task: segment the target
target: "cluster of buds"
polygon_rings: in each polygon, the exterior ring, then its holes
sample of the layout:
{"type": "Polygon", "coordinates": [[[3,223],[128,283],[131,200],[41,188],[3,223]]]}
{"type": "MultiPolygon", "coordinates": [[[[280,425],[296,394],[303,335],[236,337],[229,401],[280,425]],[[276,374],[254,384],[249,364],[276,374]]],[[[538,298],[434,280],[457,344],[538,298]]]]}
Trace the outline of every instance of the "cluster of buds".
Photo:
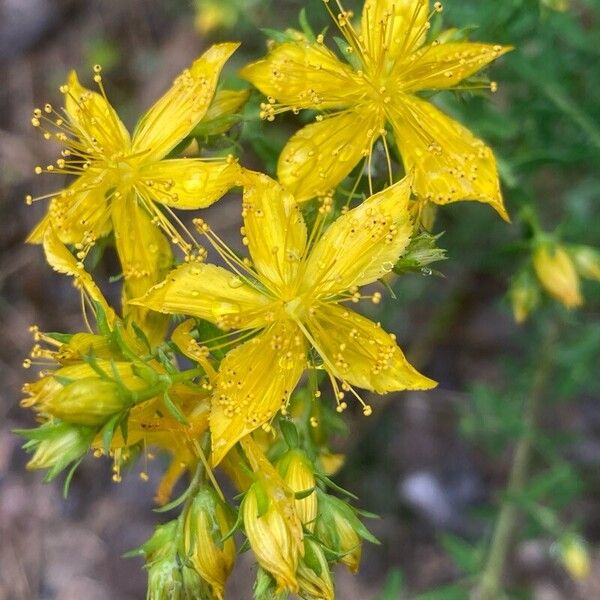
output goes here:
{"type": "MultiPolygon", "coordinates": [[[[48,470],[47,479],[52,479],[70,465],[78,462],[91,449],[95,456],[110,455],[114,463],[113,481],[120,481],[121,465],[138,449],[144,449],[152,443],[178,453],[178,462],[188,461],[185,441],[177,440],[177,428],[201,435],[208,427],[206,412],[208,404],[205,392],[196,393],[192,401],[187,400],[187,386],[204,371],[197,369],[181,372],[174,369],[170,358],[161,351],[150,352],[143,339],[116,318],[108,325],[107,316],[100,305],[95,305],[99,334],[79,333],[72,335],[43,333],[35,326],[31,328],[34,338],[34,346],[29,358],[24,361],[26,368],[38,364],[47,368],[40,371],[38,379],[24,384],[21,405],[35,410],[42,424],[37,428],[18,432],[28,440],[24,447],[33,454],[27,468],[48,470]]],[[[141,479],[147,479],[147,473],[140,473],[141,479]]],[[[166,485],[169,490],[174,481],[166,485]]]]}
{"type": "Polygon", "coordinates": [[[272,465],[250,438],[241,443],[253,472],[253,482],[245,494],[241,506],[241,520],[248,540],[260,567],[255,584],[256,597],[265,599],[288,593],[296,593],[302,598],[332,600],[335,596],[331,567],[336,563],[343,563],[356,573],[360,562],[362,539],[378,543],[362,523],[353,508],[346,502],[325,492],[327,478],[318,473],[306,452],[299,448],[290,448],[272,465]]]}
{"type": "Polygon", "coordinates": [[[600,252],[593,247],[580,245],[568,245],[549,239],[544,235],[534,245],[531,262],[524,267],[515,277],[511,286],[510,297],[515,319],[518,323],[524,322],[531,313],[540,306],[543,291],[568,309],[573,309],[582,305],[584,301],[581,289],[581,278],[600,281],[600,252]]]}

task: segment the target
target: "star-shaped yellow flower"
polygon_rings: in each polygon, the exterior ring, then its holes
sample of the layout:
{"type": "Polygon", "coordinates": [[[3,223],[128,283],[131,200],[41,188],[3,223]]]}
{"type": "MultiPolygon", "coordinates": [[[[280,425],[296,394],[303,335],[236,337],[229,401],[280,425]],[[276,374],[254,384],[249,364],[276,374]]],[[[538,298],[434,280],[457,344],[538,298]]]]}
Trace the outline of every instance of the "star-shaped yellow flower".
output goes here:
{"type": "MultiPolygon", "coordinates": [[[[318,240],[315,234],[308,239],[305,222],[291,194],[265,175],[247,174],[243,202],[243,243],[248,246],[252,262],[238,260],[235,254],[223,247],[206,223],[199,221],[198,228],[214,241],[232,271],[211,264],[190,263],[180,266],[136,303],[161,312],[190,315],[211,321],[224,330],[244,330],[246,336],[255,335],[228,353],[221,363],[214,387],[210,420],[213,445],[213,464],[218,464],[237,441],[265,423],[287,404],[290,396],[310,360],[328,373],[341,409],[345,408],[344,395],[353,394],[362,402],[352,385],[381,393],[409,389],[426,389],[436,386],[435,382],[417,372],[407,361],[392,335],[375,323],[344,306],[344,302],[360,300],[359,286],[373,283],[390,270],[408,245],[413,227],[407,210],[412,183],[406,179],[371,197],[336,220],[318,240]]],[[[372,410],[364,405],[366,415],[372,410]]]]}
{"type": "Polygon", "coordinates": [[[64,114],[57,114],[50,105],[34,111],[32,123],[44,132],[44,137],[58,141],[63,147],[58,164],[35,168],[37,173],[50,172],[74,175],[78,178],[67,188],[53,194],[48,213],[32,233],[28,241],[40,244],[50,223],[63,243],[76,245],[81,260],[98,238],[114,230],[116,247],[125,280],[124,292],[126,299],[139,296],[165,276],[172,259],[170,246],[161,229],[182,246],[188,245],[166,214],[171,208],[196,209],[209,205],[231,188],[239,177],[239,166],[232,160],[164,159],[207,113],[212,103],[222,66],[239,45],[231,42],[213,46],[175,79],[171,88],[144,115],[131,136],[106,98],[99,67],[94,68],[101,93],[95,93],[81,86],[75,72],[70,73],[67,85],[60,87],[65,97],[64,114]]]}
{"type": "MultiPolygon", "coordinates": [[[[491,204],[503,218],[508,219],[502,200],[494,155],[490,149],[461,125],[441,112],[430,102],[416,95],[422,91],[451,89],[509,50],[505,47],[478,43],[444,41],[444,36],[425,45],[430,15],[428,0],[365,0],[359,31],[351,23],[352,13],[342,10],[333,18],[348,43],[348,53],[353,56],[356,68],[342,62],[324,45],[322,34],[313,43],[301,36],[295,41],[274,44],[266,57],[243,68],[242,74],[270,99],[263,107],[262,116],[272,121],[277,111],[311,109],[328,112],[317,117],[317,122],[304,127],[291,138],[281,154],[278,165],[278,178],[300,201],[324,194],[337,186],[363,157],[371,156],[374,143],[382,136],[385,143],[385,125],[390,124],[407,172],[415,172],[414,190],[421,199],[441,204],[462,200],[476,200],[491,204]]],[[[441,3],[435,3],[434,11],[441,11],[441,3]]],[[[325,0],[328,11],[333,3],[325,0]]]]}

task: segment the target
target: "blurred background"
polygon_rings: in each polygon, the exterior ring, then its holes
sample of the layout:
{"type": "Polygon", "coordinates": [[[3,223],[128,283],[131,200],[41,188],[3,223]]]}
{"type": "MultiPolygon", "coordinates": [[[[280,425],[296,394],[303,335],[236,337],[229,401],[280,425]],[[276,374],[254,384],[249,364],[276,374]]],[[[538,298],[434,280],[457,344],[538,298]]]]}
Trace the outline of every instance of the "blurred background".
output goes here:
{"type": "MultiPolygon", "coordinates": [[[[335,481],[359,495],[361,507],[382,516],[368,524],[382,545],[365,547],[362,571],[355,577],[344,571],[337,573],[340,600],[461,599],[481,569],[510,469],[515,445],[523,436],[523,408],[534,394],[538,404],[532,459],[520,501],[521,510],[505,576],[508,598],[591,600],[600,597],[600,369],[600,285],[583,282],[584,307],[571,313],[546,296],[524,325],[516,326],[507,295],[519,273],[530,268],[531,214],[546,231],[557,231],[563,243],[600,246],[598,219],[600,188],[600,2],[591,0],[447,0],[442,26],[467,28],[471,39],[514,45],[517,49],[492,68],[490,77],[500,83],[497,94],[437,95],[436,102],[491,144],[497,156],[512,226],[504,224],[490,208],[476,203],[457,204],[439,211],[436,229],[451,260],[435,265],[443,276],[416,273],[391,282],[396,298],[386,300],[384,324],[396,333],[410,360],[441,384],[429,393],[406,393],[373,400],[374,416],[346,413],[353,436],[337,440],[349,459],[335,481]],[[578,540],[579,556],[565,552],[572,539],[578,540]]],[[[31,109],[47,102],[59,103],[58,88],[72,67],[89,83],[92,64],[101,63],[109,97],[129,126],[169,86],[173,77],[213,41],[238,40],[244,42],[228,66],[225,81],[235,86],[237,68],[265,53],[266,35],[259,29],[296,27],[302,7],[316,32],[328,24],[321,0],[119,0],[0,0],[0,437],[0,600],[131,600],[145,597],[145,575],[139,561],[120,556],[144,541],[164,517],[152,512],[153,487],[160,477],[161,464],[155,464],[147,484],[133,473],[119,484],[112,484],[108,462],[86,460],[75,474],[68,499],[63,501],[61,483],[42,484],[42,474],[25,472],[26,457],[11,429],[33,425],[31,414],[19,409],[20,387],[32,375],[20,367],[32,344],[27,327],[35,322],[43,331],[81,331],[80,300],[67,279],[55,274],[45,265],[40,248],[22,243],[46,206],[26,207],[22,198],[56,189],[58,182],[32,176],[34,166],[54,161],[56,151],[30,127],[31,109]]],[[[275,126],[259,122],[249,108],[248,121],[235,131],[245,165],[273,167],[273,155],[298,126],[298,117],[284,116],[275,126]]],[[[206,218],[230,240],[238,237],[240,197],[234,194],[213,207],[206,218]]],[[[235,572],[228,599],[249,600],[254,568],[245,556],[235,572]]],[[[115,275],[119,268],[109,260],[106,275],[115,275]]],[[[116,301],[118,283],[106,291],[116,301]]]]}

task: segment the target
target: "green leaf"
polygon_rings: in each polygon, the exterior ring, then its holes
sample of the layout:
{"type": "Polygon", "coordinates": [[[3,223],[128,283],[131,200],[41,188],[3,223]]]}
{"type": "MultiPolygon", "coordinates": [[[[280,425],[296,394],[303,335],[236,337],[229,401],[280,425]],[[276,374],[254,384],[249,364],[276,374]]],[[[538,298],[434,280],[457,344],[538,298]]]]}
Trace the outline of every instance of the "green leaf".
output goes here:
{"type": "Polygon", "coordinates": [[[304,34],[310,42],[315,42],[316,38],[315,34],[308,20],[307,15],[306,7],[303,7],[299,14],[299,23],[304,34]]]}
{"type": "Polygon", "coordinates": [[[293,38],[287,33],[272,29],[268,28],[260,28],[260,31],[268,37],[273,40],[280,43],[284,43],[293,41],[293,38]]]}
{"type": "Polygon", "coordinates": [[[360,70],[361,66],[360,64],[360,60],[354,53],[352,48],[345,39],[339,37],[334,35],[334,40],[339,49],[341,54],[350,64],[355,70],[360,70]],[[347,51],[350,49],[352,51],[347,51]]]}
{"type": "Polygon", "coordinates": [[[314,542],[312,543],[305,541],[304,546],[304,555],[303,559],[305,564],[319,576],[321,575],[322,571],[322,567],[318,556],[313,547],[314,542]]]}
{"type": "Polygon", "coordinates": [[[298,448],[299,444],[299,436],[298,431],[295,425],[292,420],[282,418],[279,422],[280,428],[285,441],[290,449],[298,448]]]}
{"type": "Polygon", "coordinates": [[[404,587],[404,579],[402,571],[398,568],[394,568],[389,572],[381,592],[375,600],[399,600],[401,599],[404,587]]]}
{"type": "Polygon", "coordinates": [[[69,489],[71,482],[76,470],[79,466],[83,460],[84,456],[82,456],[79,460],[75,461],[68,473],[65,479],[63,486],[63,498],[67,500],[69,489]]]}
{"type": "Polygon", "coordinates": [[[445,534],[440,537],[440,544],[451,557],[455,563],[465,574],[470,575],[476,574],[480,570],[482,556],[480,550],[458,537],[450,534],[445,534]]]}
{"type": "Polygon", "coordinates": [[[269,508],[270,502],[269,496],[263,486],[258,484],[254,484],[254,491],[256,495],[258,515],[259,518],[266,514],[269,508]]]}
{"type": "Polygon", "coordinates": [[[298,500],[301,500],[308,497],[309,496],[313,493],[314,493],[316,488],[313,487],[308,489],[297,492],[294,493],[294,498],[298,500]]]}
{"type": "Polygon", "coordinates": [[[417,596],[413,600],[469,600],[469,595],[467,591],[460,586],[455,584],[452,584],[417,596]]]}
{"type": "Polygon", "coordinates": [[[358,497],[343,488],[339,486],[326,476],[320,473],[315,473],[316,479],[322,481],[325,485],[341,494],[345,495],[355,500],[358,500],[358,497]]]}
{"type": "Polygon", "coordinates": [[[92,300],[95,316],[96,321],[100,334],[107,336],[111,334],[111,330],[103,307],[101,303],[96,300],[92,300]]]}
{"type": "Polygon", "coordinates": [[[168,392],[165,391],[163,395],[163,401],[167,409],[172,416],[180,423],[185,425],[189,424],[185,416],[178,407],[169,396],[168,392]]]}
{"type": "Polygon", "coordinates": [[[145,333],[139,326],[135,321],[131,321],[131,326],[137,338],[139,339],[149,352],[151,352],[151,346],[149,341],[145,333]]]}
{"type": "Polygon", "coordinates": [[[153,512],[162,513],[167,512],[179,506],[185,502],[191,494],[191,486],[189,486],[179,497],[164,505],[160,507],[153,509],[153,512]]]}
{"type": "Polygon", "coordinates": [[[104,451],[108,454],[114,434],[116,428],[118,424],[123,417],[123,412],[114,415],[103,427],[101,431],[104,451]]]}

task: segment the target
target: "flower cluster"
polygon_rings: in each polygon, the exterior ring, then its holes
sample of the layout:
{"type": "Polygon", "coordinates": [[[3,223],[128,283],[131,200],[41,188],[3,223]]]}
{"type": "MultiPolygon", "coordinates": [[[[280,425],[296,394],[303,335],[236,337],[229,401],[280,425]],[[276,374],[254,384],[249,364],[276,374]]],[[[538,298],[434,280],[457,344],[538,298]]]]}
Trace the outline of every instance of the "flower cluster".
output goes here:
{"type": "MultiPolygon", "coordinates": [[[[156,501],[166,509],[181,508],[179,517],[163,525],[137,552],[147,560],[149,598],[223,598],[242,534],[258,563],[255,596],[267,599],[294,592],[304,598],[335,598],[332,565],[343,562],[354,572],[359,568],[362,540],[376,542],[349,501],[352,496],[329,480],[344,460],[330,448],[330,436],[344,427],[340,415],[354,401],[366,417],[373,413],[372,394],[432,389],[437,383],[410,364],[391,333],[356,309],[363,300],[378,306],[390,277],[431,270],[427,265],[446,257],[429,231],[434,207],[465,199],[488,203],[507,221],[492,149],[433,105],[432,91],[498,88],[474,74],[511,48],[465,41],[455,30],[430,35],[430,21],[443,7],[423,1],[366,0],[360,20],[336,2],[324,1],[340,34],[337,53],[327,46],[325,35],[289,30],[270,41],[266,57],[244,67],[240,74],[263,94],[259,115],[244,107],[251,92],[217,88],[221,70],[239,44],[215,44],[175,79],[171,88],[147,111],[130,134],[107,99],[100,65],[93,69],[98,92],[84,88],[73,71],[63,87],[64,109],[56,110],[49,104],[33,112],[32,125],[63,148],[59,160],[35,172],[73,175],[70,185],[51,193],[47,212],[28,240],[42,245],[50,267],[72,278],[97,326],[84,334],[46,334],[32,327],[35,344],[24,366],[43,365],[39,380],[25,384],[23,406],[33,408],[41,426],[22,432],[33,455],[28,468],[47,469],[49,479],[70,466],[66,483],[87,452],[112,458],[114,481],[139,457],[145,466],[157,447],[173,459],[156,490],[156,501]],[[243,119],[274,121],[278,113],[311,110],[315,120],[291,136],[278,158],[276,178],[247,168],[217,141],[234,135],[243,119]],[[241,188],[242,254],[230,247],[198,212],[187,226],[179,212],[206,208],[234,188],[241,188]],[[122,309],[111,308],[91,272],[102,250],[113,244],[122,270],[122,309]],[[241,495],[228,500],[219,484],[227,476],[241,495]],[[190,483],[181,497],[171,500],[174,484],[185,475],[190,483]]],[[[542,249],[534,261],[537,274],[553,295],[561,296],[566,285],[545,283],[549,262],[565,260],[542,249]]],[[[150,478],[144,466],[139,477],[150,478]]]]}

